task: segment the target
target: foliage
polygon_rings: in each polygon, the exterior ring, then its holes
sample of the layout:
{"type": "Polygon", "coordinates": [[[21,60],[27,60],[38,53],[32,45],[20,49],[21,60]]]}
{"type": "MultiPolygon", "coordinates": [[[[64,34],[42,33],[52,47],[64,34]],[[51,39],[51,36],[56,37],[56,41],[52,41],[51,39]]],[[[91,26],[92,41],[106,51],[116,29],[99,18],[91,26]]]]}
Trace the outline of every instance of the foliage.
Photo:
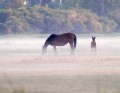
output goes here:
{"type": "Polygon", "coordinates": [[[119,20],[120,16],[118,11],[117,10],[119,9],[119,5],[120,1],[118,0],[114,1],[114,0],[70,0],[64,0],[64,3],[63,1],[61,5],[58,0],[54,0],[54,2],[51,1],[53,0],[26,0],[26,2],[24,5],[24,0],[14,0],[14,2],[10,0],[1,0],[0,3],[0,8],[1,6],[0,13],[0,22],[2,25],[0,28],[1,29],[4,27],[10,31],[4,30],[0,30],[1,33],[5,33],[7,32],[16,34],[23,33],[61,33],[65,32],[82,33],[108,33],[116,30],[119,29],[120,22],[119,20]]]}

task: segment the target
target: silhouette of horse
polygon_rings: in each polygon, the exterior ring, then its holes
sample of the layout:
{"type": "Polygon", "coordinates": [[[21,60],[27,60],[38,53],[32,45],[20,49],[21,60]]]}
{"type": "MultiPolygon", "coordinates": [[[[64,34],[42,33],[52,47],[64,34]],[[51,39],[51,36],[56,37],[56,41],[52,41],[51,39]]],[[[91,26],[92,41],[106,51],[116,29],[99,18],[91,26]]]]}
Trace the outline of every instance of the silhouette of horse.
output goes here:
{"type": "Polygon", "coordinates": [[[42,52],[43,56],[47,51],[47,47],[50,45],[53,46],[54,50],[54,53],[57,54],[57,51],[56,46],[63,46],[67,44],[68,42],[70,44],[71,50],[71,54],[74,54],[74,51],[76,47],[77,41],[77,40],[76,36],[72,33],[66,33],[58,35],[54,34],[50,35],[47,39],[44,44],[44,46],[42,46],[42,52]]]}
{"type": "Polygon", "coordinates": [[[91,46],[91,50],[93,50],[91,51],[96,50],[96,40],[95,42],[96,37],[92,37],[91,46]]]}

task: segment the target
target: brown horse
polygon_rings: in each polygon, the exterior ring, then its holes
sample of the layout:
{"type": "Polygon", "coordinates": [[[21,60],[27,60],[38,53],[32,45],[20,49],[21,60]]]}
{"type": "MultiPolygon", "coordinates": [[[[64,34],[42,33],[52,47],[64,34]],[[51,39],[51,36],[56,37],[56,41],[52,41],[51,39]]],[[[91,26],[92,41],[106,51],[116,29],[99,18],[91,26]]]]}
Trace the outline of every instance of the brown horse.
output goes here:
{"type": "Polygon", "coordinates": [[[46,54],[47,48],[49,45],[53,46],[54,50],[54,53],[57,54],[57,51],[56,46],[63,46],[67,44],[68,42],[70,44],[71,50],[71,54],[74,54],[74,50],[76,47],[77,40],[76,36],[72,33],[66,33],[58,35],[54,34],[50,35],[46,41],[45,42],[43,47],[42,45],[42,53],[44,56],[45,52],[46,54]]]}
{"type": "Polygon", "coordinates": [[[91,51],[96,50],[96,40],[95,42],[96,37],[92,37],[91,46],[91,50],[93,50],[91,51]]]}

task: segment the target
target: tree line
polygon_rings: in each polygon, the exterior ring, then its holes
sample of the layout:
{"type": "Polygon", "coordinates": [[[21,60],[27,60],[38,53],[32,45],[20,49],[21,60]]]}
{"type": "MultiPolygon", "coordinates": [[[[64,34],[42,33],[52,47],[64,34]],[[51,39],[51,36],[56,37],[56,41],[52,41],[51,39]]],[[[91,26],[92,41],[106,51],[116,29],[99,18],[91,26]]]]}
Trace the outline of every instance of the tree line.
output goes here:
{"type": "Polygon", "coordinates": [[[49,33],[61,33],[65,32],[84,33],[104,33],[119,32],[120,26],[120,9],[119,11],[120,5],[120,0],[0,0],[0,34],[6,34],[10,33],[17,34],[22,34],[27,33],[25,34],[36,33],[44,34],[49,33]]]}

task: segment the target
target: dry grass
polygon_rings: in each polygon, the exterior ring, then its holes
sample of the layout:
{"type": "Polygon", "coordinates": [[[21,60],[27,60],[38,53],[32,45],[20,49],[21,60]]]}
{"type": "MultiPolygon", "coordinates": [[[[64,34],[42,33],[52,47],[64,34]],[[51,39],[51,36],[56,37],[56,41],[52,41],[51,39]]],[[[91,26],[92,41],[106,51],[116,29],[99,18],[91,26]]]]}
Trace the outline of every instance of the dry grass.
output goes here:
{"type": "Polygon", "coordinates": [[[90,55],[82,56],[84,55],[78,55],[70,56],[66,55],[62,56],[63,55],[53,56],[51,55],[39,56],[39,54],[32,55],[24,54],[16,54],[18,55],[12,54],[6,54],[4,55],[0,55],[0,93],[120,93],[120,88],[119,90],[120,82],[120,61],[119,63],[120,58],[118,54],[118,56],[90,55]]]}
{"type": "Polygon", "coordinates": [[[9,76],[13,84],[12,85],[15,89],[13,90],[11,90],[11,84],[9,84],[5,77],[1,78],[0,77],[1,84],[0,89],[0,93],[119,93],[120,91],[119,87],[120,85],[120,76],[118,75],[106,75],[88,76],[83,76],[79,75],[73,76],[65,76],[67,75],[61,76],[52,75],[46,76],[29,76],[25,75],[27,76],[14,76],[16,77],[9,76]]]}

